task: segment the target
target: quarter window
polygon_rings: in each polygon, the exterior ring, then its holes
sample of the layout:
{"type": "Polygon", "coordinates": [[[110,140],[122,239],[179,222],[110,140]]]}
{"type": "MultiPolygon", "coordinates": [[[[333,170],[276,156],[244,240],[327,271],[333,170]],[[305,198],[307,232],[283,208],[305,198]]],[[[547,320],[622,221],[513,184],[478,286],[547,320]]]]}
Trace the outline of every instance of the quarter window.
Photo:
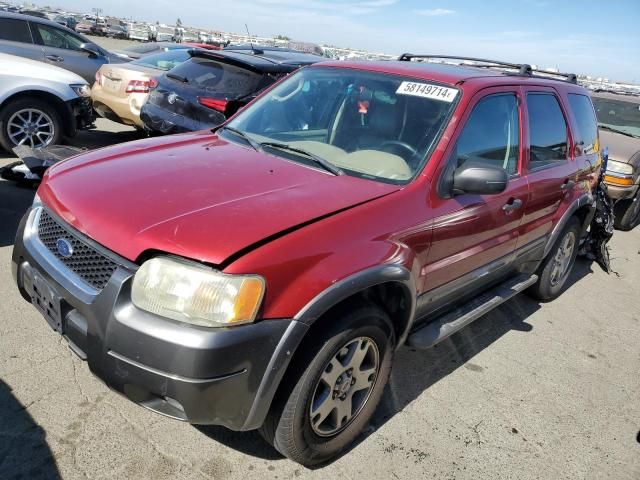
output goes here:
{"type": "Polygon", "coordinates": [[[529,169],[534,170],[558,162],[565,161],[567,157],[567,125],[556,95],[536,93],[527,95],[527,103],[529,122],[530,144],[530,154],[529,169]]]}
{"type": "Polygon", "coordinates": [[[31,35],[26,21],[8,18],[0,18],[0,40],[12,41],[24,43],[32,43],[31,35]]]}
{"type": "Polygon", "coordinates": [[[56,28],[41,24],[35,24],[35,25],[44,45],[48,47],[59,48],[63,49],[80,51],[83,41],[79,38],[75,36],[56,28]]]}
{"type": "Polygon", "coordinates": [[[578,136],[577,141],[581,143],[581,154],[588,154],[597,153],[598,149],[598,129],[594,111],[591,101],[588,96],[577,94],[569,94],[568,97],[570,105],[577,122],[578,132],[578,136]]]}
{"type": "Polygon", "coordinates": [[[477,103],[467,121],[461,134],[456,143],[457,166],[459,167],[466,163],[483,164],[489,166],[498,166],[504,169],[511,175],[516,173],[518,168],[519,144],[519,121],[517,97],[513,94],[499,94],[484,98],[477,103]]]}

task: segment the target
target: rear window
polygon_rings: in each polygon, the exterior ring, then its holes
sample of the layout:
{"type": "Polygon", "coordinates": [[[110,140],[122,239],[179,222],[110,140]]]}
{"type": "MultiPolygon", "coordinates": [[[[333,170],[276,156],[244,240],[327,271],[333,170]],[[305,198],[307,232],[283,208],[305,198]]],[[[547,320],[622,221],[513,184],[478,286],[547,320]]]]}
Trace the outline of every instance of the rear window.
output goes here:
{"type": "Polygon", "coordinates": [[[181,49],[177,50],[173,50],[148,56],[142,58],[131,62],[133,64],[157,69],[167,71],[172,69],[190,58],[189,53],[187,49],[181,49]]]}
{"type": "Polygon", "coordinates": [[[0,40],[5,40],[26,43],[32,43],[30,32],[26,21],[7,18],[0,18],[0,40]]]}
{"type": "Polygon", "coordinates": [[[536,93],[527,95],[527,105],[529,116],[530,148],[530,160],[529,165],[532,170],[559,162],[567,160],[567,143],[568,139],[566,122],[557,98],[554,94],[536,93]]]}
{"type": "Polygon", "coordinates": [[[589,154],[596,153],[598,148],[598,134],[597,123],[591,101],[588,96],[577,94],[569,94],[568,97],[570,106],[576,119],[578,127],[577,143],[581,143],[582,154],[589,154]]]}
{"type": "Polygon", "coordinates": [[[178,66],[172,70],[172,74],[187,78],[189,85],[205,89],[210,92],[221,93],[230,96],[239,96],[248,94],[254,92],[257,88],[263,76],[252,71],[210,59],[194,57],[178,66]]]}

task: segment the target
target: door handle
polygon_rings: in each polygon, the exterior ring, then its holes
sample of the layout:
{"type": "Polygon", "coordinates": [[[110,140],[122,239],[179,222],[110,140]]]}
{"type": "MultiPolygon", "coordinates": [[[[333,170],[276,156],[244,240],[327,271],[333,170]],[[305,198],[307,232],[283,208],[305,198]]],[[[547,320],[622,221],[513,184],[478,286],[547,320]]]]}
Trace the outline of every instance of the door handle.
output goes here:
{"type": "Polygon", "coordinates": [[[575,185],[575,181],[568,179],[566,179],[560,188],[564,192],[566,192],[572,189],[575,185]]]}
{"type": "Polygon", "coordinates": [[[507,213],[509,213],[518,209],[522,207],[523,203],[522,200],[518,199],[510,199],[510,200],[507,204],[503,205],[502,210],[507,213]]]}
{"type": "Polygon", "coordinates": [[[64,58],[60,56],[56,55],[47,55],[46,58],[51,61],[56,62],[60,62],[64,61],[64,58]]]}

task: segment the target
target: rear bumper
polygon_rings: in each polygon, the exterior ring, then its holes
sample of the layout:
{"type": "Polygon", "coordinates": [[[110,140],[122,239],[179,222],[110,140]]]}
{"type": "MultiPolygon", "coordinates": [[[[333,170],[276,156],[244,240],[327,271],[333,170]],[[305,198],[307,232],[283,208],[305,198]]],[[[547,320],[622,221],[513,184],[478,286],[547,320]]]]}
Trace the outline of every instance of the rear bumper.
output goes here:
{"type": "MultiPolygon", "coordinates": [[[[90,370],[111,388],[144,407],[174,418],[198,424],[219,424],[235,430],[247,430],[257,428],[261,425],[290,358],[307,328],[303,323],[288,319],[260,321],[250,325],[224,329],[210,329],[191,326],[163,318],[138,309],[130,301],[130,289],[136,266],[114,257],[120,263],[103,289],[96,291],[70,270],[39,240],[37,232],[38,208],[27,212],[20,225],[13,252],[12,269],[17,286],[25,299],[32,302],[40,294],[34,290],[35,276],[44,279],[60,301],[61,329],[72,350],[87,361],[90,370]]],[[[76,231],[67,230],[85,242],[91,242],[76,231]]],[[[87,243],[95,248],[102,248],[93,243],[87,243]]]]}
{"type": "Polygon", "coordinates": [[[143,105],[140,116],[144,125],[145,129],[164,134],[182,133],[213,128],[224,121],[224,117],[220,114],[220,122],[202,122],[196,119],[177,114],[155,104],[148,102],[143,105]]]}
{"type": "Polygon", "coordinates": [[[141,128],[145,127],[140,118],[140,110],[149,95],[145,93],[133,93],[124,98],[106,94],[102,88],[98,87],[92,90],[93,107],[100,116],[116,122],[141,128]]]}

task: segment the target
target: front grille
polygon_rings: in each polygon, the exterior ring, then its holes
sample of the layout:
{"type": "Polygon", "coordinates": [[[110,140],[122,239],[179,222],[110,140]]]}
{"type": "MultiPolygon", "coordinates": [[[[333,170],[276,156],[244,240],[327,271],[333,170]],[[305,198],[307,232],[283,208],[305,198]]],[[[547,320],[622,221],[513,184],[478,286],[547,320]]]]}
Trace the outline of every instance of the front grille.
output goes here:
{"type": "Polygon", "coordinates": [[[38,227],[38,235],[41,241],[54,256],[87,283],[96,289],[101,290],[107,283],[118,266],[116,263],[80,239],[69,229],[64,227],[44,209],[41,212],[38,227]],[[72,245],[72,255],[68,257],[62,256],[58,250],[57,243],[59,239],[64,239],[72,245]]]}

